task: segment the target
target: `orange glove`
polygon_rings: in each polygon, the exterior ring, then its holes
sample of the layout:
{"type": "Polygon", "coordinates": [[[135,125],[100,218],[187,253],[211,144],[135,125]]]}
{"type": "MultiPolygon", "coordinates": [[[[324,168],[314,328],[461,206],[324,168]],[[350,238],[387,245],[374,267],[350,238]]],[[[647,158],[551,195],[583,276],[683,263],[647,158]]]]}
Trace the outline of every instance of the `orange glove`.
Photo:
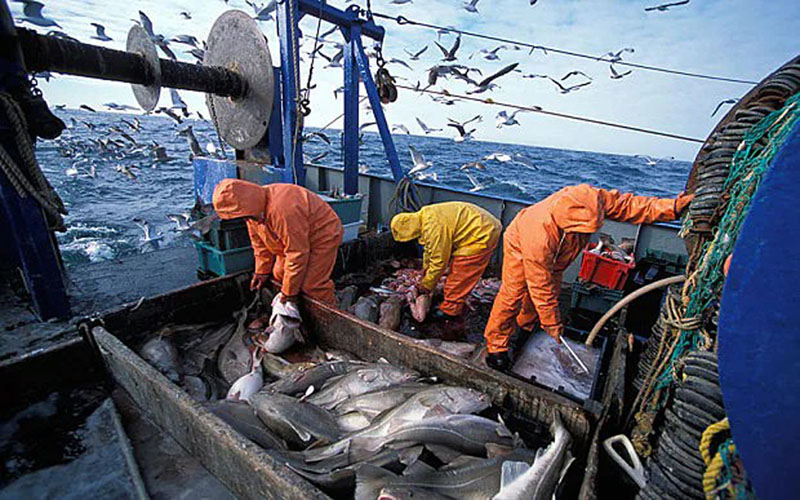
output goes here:
{"type": "Polygon", "coordinates": [[[545,332],[555,340],[558,344],[562,343],[561,337],[563,333],[564,329],[563,325],[560,324],[552,326],[542,326],[545,332]]]}
{"type": "Polygon", "coordinates": [[[250,289],[254,291],[262,289],[268,282],[270,278],[270,274],[254,274],[250,284],[250,289]]]}
{"type": "Polygon", "coordinates": [[[688,194],[688,195],[682,192],[676,198],[674,202],[674,209],[676,218],[680,218],[683,212],[688,206],[694,198],[694,194],[688,194]]]}

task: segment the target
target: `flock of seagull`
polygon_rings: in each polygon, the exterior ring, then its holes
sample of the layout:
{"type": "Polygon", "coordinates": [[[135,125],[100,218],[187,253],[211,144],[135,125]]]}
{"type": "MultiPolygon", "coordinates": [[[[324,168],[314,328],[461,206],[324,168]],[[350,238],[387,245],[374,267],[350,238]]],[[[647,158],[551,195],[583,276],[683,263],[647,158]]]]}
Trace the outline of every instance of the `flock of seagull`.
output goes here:
{"type": "MultiPolygon", "coordinates": [[[[586,88],[594,82],[593,77],[581,70],[572,70],[559,78],[545,74],[526,73],[520,67],[520,61],[512,62],[487,75],[470,61],[498,61],[523,51],[523,47],[511,43],[481,48],[466,56],[462,54],[462,34],[454,27],[437,30],[435,41],[420,47],[402,49],[407,58],[393,57],[386,59],[387,65],[415,71],[412,64],[422,61],[423,56],[437,53],[436,61],[426,69],[425,85],[418,80],[413,89],[423,92],[438,85],[455,80],[465,83],[467,95],[482,94],[498,90],[501,82],[515,75],[523,79],[539,79],[551,83],[559,94],[569,94],[586,88]]],[[[130,180],[136,180],[142,166],[123,164],[124,160],[137,159],[156,165],[172,161],[165,148],[157,143],[140,144],[134,136],[140,129],[139,119],[123,119],[116,125],[108,126],[103,130],[92,122],[71,117],[71,128],[83,126],[96,137],[89,137],[88,142],[73,138],[58,140],[62,154],[75,160],[66,175],[95,177],[97,173],[92,156],[98,154],[119,161],[115,170],[130,180]]],[[[190,57],[200,63],[204,57],[207,44],[193,35],[181,34],[169,37],[157,32],[153,22],[145,12],[139,11],[138,19],[132,20],[142,26],[164,56],[176,60],[180,57],[190,57]],[[179,46],[184,49],[176,55],[179,46]]],[[[192,157],[206,156],[217,157],[225,154],[210,141],[202,148],[190,125],[184,126],[183,121],[192,115],[177,91],[170,89],[172,106],[159,107],[155,112],[170,117],[181,129],[176,133],[186,138],[192,157]]],[[[498,152],[463,164],[460,169],[472,185],[471,191],[480,191],[488,186],[473,175],[474,170],[486,171],[487,164],[512,162],[534,170],[539,168],[523,155],[498,152]]],[[[343,68],[344,44],[331,38],[338,28],[334,26],[320,34],[312,50],[301,52],[301,58],[319,56],[326,68],[343,68]]],[[[425,136],[452,128],[454,141],[460,143],[473,140],[483,116],[477,115],[463,122],[449,117],[442,128],[431,127],[417,117],[416,124],[425,136]]],[[[44,3],[31,0],[12,0],[25,5],[18,21],[52,29],[46,35],[72,40],[76,40],[60,29],[60,24],[43,14],[44,3]]],[[[609,62],[609,79],[617,80],[627,77],[632,71],[618,71],[625,55],[634,53],[634,47],[625,47],[596,56],[597,60],[609,62]]],[[[437,181],[436,173],[429,171],[433,165],[413,146],[409,146],[413,166],[407,175],[419,180],[431,179],[437,181]]],[[[259,22],[273,21],[272,13],[277,9],[277,0],[270,0],[265,4],[244,0],[252,11],[252,18],[259,22]]],[[[496,114],[494,123],[497,129],[522,125],[519,120],[522,109],[503,109],[496,114]]],[[[444,89],[430,97],[436,104],[451,106],[459,102],[459,97],[444,89]]],[[[104,43],[114,41],[102,23],[90,22],[95,32],[90,38],[104,43]]],[[[170,214],[169,218],[175,222],[177,230],[188,230],[188,214],[170,214]]],[[[690,0],[684,0],[649,7],[644,10],[662,12],[674,7],[688,4],[690,0]]],[[[137,221],[144,233],[143,242],[153,242],[159,239],[159,234],[151,232],[145,221],[137,221]]],[[[330,138],[322,132],[311,132],[303,136],[303,141],[316,140],[331,144],[330,138]]],[[[112,102],[103,104],[108,110],[131,111],[136,107],[112,102]]],[[[466,0],[462,9],[478,15],[479,0],[466,0]]],[[[305,158],[308,163],[318,162],[329,153],[325,151],[305,158]]],[[[392,132],[412,133],[407,125],[397,123],[392,128],[392,132]]],[[[638,156],[650,167],[661,161],[644,156],[638,156]]],[[[370,121],[359,126],[360,142],[364,131],[375,123],[370,121]]],[[[183,21],[193,19],[190,11],[183,11],[178,14],[183,21]]],[[[712,116],[725,104],[733,104],[737,101],[729,98],[718,105],[712,116]]],[[[394,5],[410,4],[413,0],[389,0],[394,5]]],[[[97,111],[91,106],[83,103],[80,108],[89,112],[97,111]]],[[[537,48],[547,53],[546,48],[531,46],[528,56],[537,48]]],[[[368,55],[376,58],[378,49],[372,48],[368,55]]],[[[335,99],[344,89],[340,87],[334,91],[335,99]]],[[[194,114],[200,120],[206,119],[198,110],[194,114]]],[[[50,79],[51,75],[43,73],[35,76],[50,79]]],[[[396,80],[410,80],[397,75],[396,80]]],[[[529,0],[532,6],[537,0],[529,0]]]]}

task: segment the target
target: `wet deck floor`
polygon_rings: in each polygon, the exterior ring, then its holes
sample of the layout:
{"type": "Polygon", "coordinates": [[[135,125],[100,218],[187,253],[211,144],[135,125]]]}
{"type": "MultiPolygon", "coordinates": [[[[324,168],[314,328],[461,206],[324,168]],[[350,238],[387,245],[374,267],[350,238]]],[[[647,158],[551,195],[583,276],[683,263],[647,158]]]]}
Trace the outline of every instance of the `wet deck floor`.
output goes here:
{"type": "MultiPolygon", "coordinates": [[[[99,312],[136,302],[141,298],[169,292],[196,282],[196,256],[194,248],[174,248],[134,256],[124,260],[95,263],[70,269],[68,273],[69,289],[73,319],[56,322],[39,322],[24,298],[14,295],[9,284],[0,279],[0,365],[14,363],[23,357],[77,338],[75,320],[99,312]]],[[[122,390],[112,393],[126,433],[130,439],[146,490],[151,498],[175,498],[187,492],[198,498],[233,498],[232,494],[172,439],[152,423],[122,390]]],[[[54,408],[56,413],[47,417],[47,424],[63,422],[63,432],[55,433],[65,440],[62,447],[58,442],[46,453],[32,453],[41,463],[32,463],[24,467],[13,460],[0,462],[0,484],[9,487],[0,490],[0,499],[12,493],[12,487],[33,494],[42,474],[48,474],[49,480],[80,461],[89,462],[93,456],[74,448],[73,434],[83,432],[90,442],[95,438],[94,427],[87,424],[88,420],[73,410],[47,406],[49,400],[62,397],[54,392],[42,396],[42,401],[30,401],[19,408],[5,408],[0,417],[0,450],[10,451],[31,445],[38,449],[39,434],[23,436],[17,431],[34,428],[39,414],[31,416],[29,409],[43,405],[54,408]],[[24,425],[10,425],[22,419],[24,425]]],[[[111,480],[119,468],[105,472],[102,467],[80,466],[81,472],[94,474],[93,484],[103,486],[103,478],[111,480]]],[[[98,391],[93,387],[86,390],[76,388],[65,393],[80,397],[98,391]]],[[[76,481],[75,489],[59,490],[58,496],[70,491],[74,494],[84,481],[76,481]]]]}

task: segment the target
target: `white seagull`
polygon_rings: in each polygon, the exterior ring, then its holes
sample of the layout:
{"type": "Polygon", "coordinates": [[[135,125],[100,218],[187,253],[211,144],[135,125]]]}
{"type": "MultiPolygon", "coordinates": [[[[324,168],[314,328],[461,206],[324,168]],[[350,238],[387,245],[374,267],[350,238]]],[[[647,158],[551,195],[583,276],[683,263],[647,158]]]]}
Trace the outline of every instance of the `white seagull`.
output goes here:
{"type": "Polygon", "coordinates": [[[474,192],[482,190],[486,188],[487,187],[486,185],[481,183],[473,176],[467,172],[465,172],[465,174],[473,186],[469,191],[474,192]]]}
{"type": "Polygon", "coordinates": [[[496,117],[496,125],[498,129],[505,126],[521,125],[516,119],[516,115],[523,110],[516,110],[511,114],[509,115],[506,110],[501,110],[496,117]]]}
{"type": "Polygon", "coordinates": [[[408,173],[409,177],[415,175],[433,166],[432,162],[426,161],[423,155],[413,146],[409,144],[409,148],[412,159],[414,165],[408,173]]]}
{"type": "Polygon", "coordinates": [[[41,2],[25,0],[23,10],[24,16],[20,17],[20,20],[26,22],[42,27],[48,27],[52,26],[61,27],[58,23],[53,20],[42,15],[42,10],[45,6],[41,2]]]}
{"type": "Polygon", "coordinates": [[[98,23],[89,23],[96,28],[96,35],[89,38],[103,41],[110,41],[114,40],[105,33],[105,26],[98,23]]]}
{"type": "Polygon", "coordinates": [[[444,129],[436,129],[430,128],[423,122],[418,118],[416,118],[416,120],[420,127],[426,135],[428,135],[433,132],[439,132],[443,130],[444,129]]]}
{"type": "Polygon", "coordinates": [[[159,232],[153,234],[149,225],[147,221],[139,218],[134,218],[133,221],[143,232],[143,235],[140,240],[142,243],[142,245],[150,243],[154,243],[163,238],[163,233],[159,232]]]}
{"type": "Polygon", "coordinates": [[[479,0],[468,0],[464,2],[463,6],[464,10],[465,10],[472,13],[478,13],[477,4],[479,0]]]}
{"type": "Polygon", "coordinates": [[[190,218],[190,214],[186,212],[178,214],[166,214],[167,219],[175,223],[177,226],[172,230],[179,232],[187,231],[191,229],[189,222],[190,218]]]}

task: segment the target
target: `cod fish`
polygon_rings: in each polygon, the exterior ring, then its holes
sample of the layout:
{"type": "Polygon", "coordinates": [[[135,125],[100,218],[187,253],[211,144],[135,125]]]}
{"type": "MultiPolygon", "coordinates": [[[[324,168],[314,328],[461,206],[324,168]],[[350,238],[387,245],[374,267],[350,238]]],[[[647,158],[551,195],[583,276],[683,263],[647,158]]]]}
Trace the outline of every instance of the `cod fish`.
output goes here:
{"type": "Polygon", "coordinates": [[[493,497],[493,500],[514,500],[531,499],[542,500],[551,498],[559,480],[571,440],[571,436],[563,424],[557,411],[555,412],[551,429],[554,439],[542,453],[538,454],[532,467],[522,468],[513,462],[506,462],[503,467],[503,484],[499,493],[493,497]]]}
{"type": "Polygon", "coordinates": [[[236,380],[250,372],[252,368],[251,363],[251,353],[245,339],[246,331],[245,323],[248,310],[244,309],[238,313],[236,329],[229,340],[223,348],[218,357],[218,368],[224,379],[229,384],[233,384],[236,380]]]}
{"type": "MultiPolygon", "coordinates": [[[[395,498],[399,499],[414,498],[457,498],[461,500],[484,500],[496,494],[501,489],[501,470],[508,457],[497,457],[484,459],[463,455],[437,470],[418,462],[407,468],[400,477],[387,470],[369,465],[362,467],[358,470],[355,499],[375,498],[395,498]],[[408,492],[414,493],[412,497],[408,497],[408,492]]],[[[514,450],[513,459],[526,461],[518,463],[533,463],[534,455],[527,450],[514,450]]]]}
{"type": "Polygon", "coordinates": [[[402,298],[397,296],[392,296],[385,300],[380,306],[379,326],[380,326],[389,330],[395,330],[400,326],[402,308],[404,303],[402,298]]]}
{"type": "Polygon", "coordinates": [[[232,400],[249,401],[250,397],[259,391],[263,385],[263,375],[261,366],[254,357],[253,362],[253,370],[236,380],[229,390],[226,399],[232,400]]]}
{"type": "Polygon", "coordinates": [[[174,382],[179,382],[181,373],[178,350],[170,340],[160,337],[154,337],[145,343],[141,349],[140,354],[142,358],[174,382]]]}
{"type": "Polygon", "coordinates": [[[428,418],[402,426],[398,429],[377,440],[373,440],[367,446],[374,450],[379,450],[385,446],[422,443],[433,445],[442,445],[466,454],[475,455],[485,454],[487,442],[513,449],[516,443],[516,439],[504,424],[480,416],[456,414],[443,417],[428,418]]]}
{"type": "Polygon", "coordinates": [[[271,384],[267,388],[267,392],[272,392],[293,395],[304,393],[312,386],[319,389],[325,382],[334,377],[343,375],[356,367],[365,366],[365,363],[346,361],[332,361],[330,362],[325,362],[299,372],[295,371],[283,377],[279,380],[271,384]]]}
{"type": "Polygon", "coordinates": [[[228,424],[245,437],[265,449],[274,449],[281,450],[286,449],[286,443],[282,439],[270,432],[256,415],[252,407],[244,402],[225,400],[221,400],[210,404],[207,407],[210,411],[228,424]]]}
{"type": "Polygon", "coordinates": [[[452,341],[443,341],[442,339],[428,339],[417,341],[419,342],[456,357],[466,358],[475,352],[476,345],[468,342],[452,341]]]}
{"type": "Polygon", "coordinates": [[[333,416],[325,410],[309,403],[281,394],[271,394],[262,391],[250,397],[250,403],[263,423],[269,428],[286,440],[299,446],[305,446],[317,440],[324,440],[330,443],[339,440],[342,434],[333,416]]]}
{"type": "Polygon", "coordinates": [[[191,375],[199,375],[205,366],[206,360],[215,360],[219,351],[221,346],[227,343],[236,328],[236,323],[228,323],[203,336],[201,340],[196,344],[184,351],[183,358],[184,373],[191,375]]]}
{"type": "Polygon", "coordinates": [[[339,305],[339,310],[347,310],[351,308],[356,298],[358,292],[358,288],[354,285],[349,285],[336,293],[339,305]]]}
{"type": "Polygon", "coordinates": [[[414,383],[368,393],[348,399],[336,407],[334,412],[337,416],[337,421],[342,429],[350,432],[360,430],[369,426],[378,415],[401,404],[415,394],[430,387],[429,385],[418,383],[414,383]]]}
{"type": "Polygon", "coordinates": [[[375,363],[354,369],[328,385],[319,392],[308,398],[309,402],[329,410],[351,397],[410,382],[419,378],[419,374],[414,371],[384,363],[375,363]]]}
{"type": "Polygon", "coordinates": [[[376,324],[378,321],[379,308],[377,302],[371,297],[360,297],[353,307],[353,314],[364,321],[368,321],[376,324]]]}
{"type": "Polygon", "coordinates": [[[363,459],[380,450],[383,445],[381,441],[394,430],[405,424],[417,422],[431,416],[458,414],[479,412],[489,407],[490,401],[488,395],[474,390],[460,387],[435,386],[412,395],[408,400],[396,407],[383,413],[370,427],[354,433],[338,442],[323,448],[308,450],[305,454],[307,462],[320,461],[346,452],[354,460],[363,459]]]}

